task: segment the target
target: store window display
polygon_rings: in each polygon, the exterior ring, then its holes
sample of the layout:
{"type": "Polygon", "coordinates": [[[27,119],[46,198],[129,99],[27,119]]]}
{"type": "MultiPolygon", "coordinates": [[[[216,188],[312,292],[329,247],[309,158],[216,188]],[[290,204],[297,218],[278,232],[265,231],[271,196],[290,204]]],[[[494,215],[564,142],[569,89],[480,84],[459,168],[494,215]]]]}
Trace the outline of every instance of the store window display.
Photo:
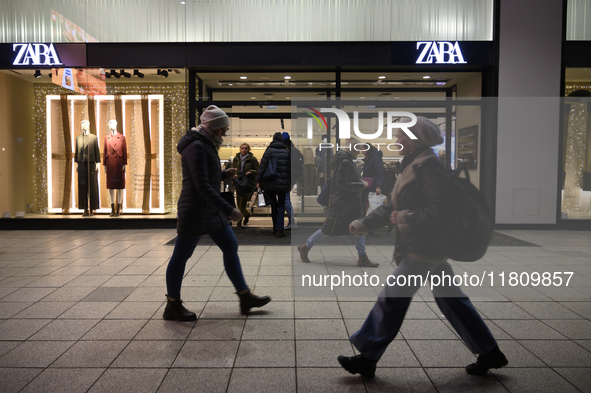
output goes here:
{"type": "Polygon", "coordinates": [[[109,121],[108,125],[109,129],[109,133],[104,137],[103,158],[103,165],[105,166],[106,180],[106,186],[109,191],[111,203],[111,217],[116,217],[121,214],[123,198],[123,194],[125,187],[125,168],[127,164],[127,147],[126,138],[117,131],[117,121],[113,119],[109,121]]]}
{"type": "Polygon", "coordinates": [[[77,165],[78,187],[78,208],[84,210],[83,215],[85,217],[91,216],[99,207],[98,176],[98,168],[101,161],[98,140],[97,136],[90,133],[90,122],[84,119],[81,123],[81,133],[76,137],[75,158],[77,165]]]}
{"type": "Polygon", "coordinates": [[[124,207],[126,214],[166,214],[167,210],[164,203],[166,180],[172,188],[172,170],[168,171],[166,177],[164,160],[169,163],[172,156],[165,154],[165,146],[172,134],[164,126],[165,107],[163,95],[121,95],[121,105],[117,104],[117,96],[97,96],[93,98],[82,96],[62,96],[48,95],[46,102],[46,149],[47,195],[48,213],[64,213],[66,207],[71,213],[104,214],[119,215],[124,207]],[[96,136],[101,153],[90,151],[88,159],[82,155],[80,150],[85,143],[90,143],[89,151],[93,149],[94,137],[79,138],[83,120],[89,121],[88,135],[96,136]],[[85,178],[81,178],[83,171],[80,161],[91,161],[89,177],[92,181],[91,189],[84,191],[85,178]],[[92,160],[105,165],[94,175],[92,160]],[[86,205],[82,199],[85,192],[89,193],[88,213],[84,211],[86,205]],[[97,193],[93,193],[95,175],[98,182],[97,193]],[[96,208],[95,195],[99,200],[96,208]]]}

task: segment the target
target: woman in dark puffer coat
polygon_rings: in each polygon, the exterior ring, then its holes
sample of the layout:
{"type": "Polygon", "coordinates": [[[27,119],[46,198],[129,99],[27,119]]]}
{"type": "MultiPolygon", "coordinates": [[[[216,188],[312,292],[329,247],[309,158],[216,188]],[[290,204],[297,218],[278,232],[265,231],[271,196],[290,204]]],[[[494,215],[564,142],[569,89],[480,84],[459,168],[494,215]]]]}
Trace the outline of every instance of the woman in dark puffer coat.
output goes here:
{"type": "MultiPolygon", "coordinates": [[[[335,236],[348,235],[350,222],[363,216],[361,204],[361,192],[368,184],[361,179],[353,162],[357,151],[340,150],[334,156],[331,162],[331,168],[332,172],[330,188],[330,199],[327,217],[322,228],[317,231],[303,244],[298,247],[302,261],[309,262],[308,253],[315,243],[325,236],[335,236]]],[[[367,256],[365,249],[365,237],[355,237],[356,247],[359,256],[358,267],[376,267],[380,264],[371,262],[367,256]]],[[[359,142],[355,139],[345,140],[344,146],[354,145],[359,142]]]]}
{"type": "Polygon", "coordinates": [[[177,149],[182,156],[182,165],[183,183],[178,205],[177,237],[174,250],[166,271],[167,303],[163,316],[166,320],[189,321],[196,321],[196,314],[187,310],[182,304],[180,294],[186,263],[193,253],[202,235],[207,234],[223,252],[223,261],[226,272],[236,290],[240,300],[241,314],[247,314],[250,308],[263,306],[270,301],[270,297],[257,297],[251,293],[244,279],[238,255],[238,243],[227,218],[236,221],[243,218],[239,210],[233,207],[220,196],[220,186],[222,175],[230,178],[235,175],[236,169],[232,168],[222,172],[218,152],[229,126],[229,118],[222,110],[212,104],[202,113],[200,127],[191,129],[180,139],[177,149]]]}
{"type": "Polygon", "coordinates": [[[282,133],[276,132],[273,137],[273,140],[264,153],[260,163],[257,179],[258,187],[263,189],[271,199],[271,203],[273,226],[273,232],[276,237],[285,237],[284,230],[285,194],[291,190],[291,155],[283,141],[282,133]],[[274,179],[265,182],[263,179],[268,166],[271,160],[277,160],[276,173],[274,179]]]}

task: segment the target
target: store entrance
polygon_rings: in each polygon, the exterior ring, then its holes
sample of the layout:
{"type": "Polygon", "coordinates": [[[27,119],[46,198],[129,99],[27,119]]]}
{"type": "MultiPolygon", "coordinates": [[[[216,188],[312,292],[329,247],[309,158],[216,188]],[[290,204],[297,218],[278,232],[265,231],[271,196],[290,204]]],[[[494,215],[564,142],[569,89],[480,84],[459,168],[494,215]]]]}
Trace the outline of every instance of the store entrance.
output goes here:
{"type": "MultiPolygon", "coordinates": [[[[312,102],[317,104],[339,100],[342,109],[348,113],[359,112],[359,128],[375,131],[378,123],[376,110],[404,110],[428,118],[439,126],[445,138],[444,143],[434,149],[448,168],[455,168],[460,162],[469,165],[472,182],[479,186],[481,120],[482,72],[450,73],[382,72],[345,72],[325,71],[303,72],[194,72],[196,89],[195,118],[207,105],[214,104],[225,110],[232,117],[231,130],[220,153],[221,165],[225,164],[237,156],[241,143],[249,143],[253,154],[260,160],[274,133],[288,133],[294,145],[305,155],[305,177],[292,189],[291,198],[296,215],[315,222],[324,216],[324,208],[317,203],[316,198],[330,173],[326,159],[319,158],[319,145],[324,142],[335,145],[327,155],[336,152],[336,144],[340,143],[339,129],[336,125],[336,119],[328,119],[328,128],[314,124],[313,137],[307,136],[298,115],[299,103],[312,102]]],[[[391,190],[402,157],[396,151],[384,149],[382,158],[391,190]]],[[[363,174],[363,156],[361,153],[356,160],[360,173],[363,174]]],[[[266,214],[268,209],[255,207],[253,198],[252,208],[254,213],[266,214]]],[[[382,137],[387,138],[385,128],[382,137]]]]}

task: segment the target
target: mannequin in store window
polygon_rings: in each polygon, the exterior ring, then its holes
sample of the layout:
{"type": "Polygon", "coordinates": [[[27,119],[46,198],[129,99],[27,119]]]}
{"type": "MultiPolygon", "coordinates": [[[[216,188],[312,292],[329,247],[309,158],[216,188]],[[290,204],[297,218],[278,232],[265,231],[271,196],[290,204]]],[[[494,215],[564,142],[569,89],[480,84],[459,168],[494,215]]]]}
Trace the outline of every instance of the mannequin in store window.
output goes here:
{"type": "Polygon", "coordinates": [[[98,140],[97,136],[89,133],[90,123],[87,119],[81,122],[81,132],[76,138],[75,161],[77,163],[78,185],[78,205],[80,209],[84,209],[83,217],[91,216],[99,206],[98,181],[98,169],[100,161],[100,154],[98,140]]]}
{"type": "Polygon", "coordinates": [[[106,173],[106,186],[109,191],[111,202],[111,217],[118,217],[121,213],[123,197],[123,192],[125,188],[125,168],[127,164],[127,155],[126,138],[117,131],[117,120],[110,120],[108,124],[109,132],[104,138],[103,159],[103,163],[106,173]]]}

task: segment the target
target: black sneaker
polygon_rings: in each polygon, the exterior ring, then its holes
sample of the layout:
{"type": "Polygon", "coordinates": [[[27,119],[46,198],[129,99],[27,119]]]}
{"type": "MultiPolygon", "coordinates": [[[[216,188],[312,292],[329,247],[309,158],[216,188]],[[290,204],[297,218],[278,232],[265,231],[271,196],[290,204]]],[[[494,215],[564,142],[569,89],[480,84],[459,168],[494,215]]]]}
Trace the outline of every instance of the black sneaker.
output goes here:
{"type": "Polygon", "coordinates": [[[277,230],[275,233],[275,235],[277,238],[281,238],[286,237],[286,235],[283,230],[277,230]]]}
{"type": "Polygon", "coordinates": [[[377,362],[369,359],[362,355],[359,355],[351,357],[347,357],[342,355],[338,356],[338,360],[341,366],[346,370],[352,374],[359,374],[366,378],[370,379],[375,377],[375,373],[377,362]]]}
{"type": "Polygon", "coordinates": [[[506,366],[508,363],[507,359],[497,346],[488,353],[479,355],[476,362],[468,365],[465,369],[468,374],[477,376],[481,376],[487,373],[489,369],[493,368],[496,369],[506,366]]]}

